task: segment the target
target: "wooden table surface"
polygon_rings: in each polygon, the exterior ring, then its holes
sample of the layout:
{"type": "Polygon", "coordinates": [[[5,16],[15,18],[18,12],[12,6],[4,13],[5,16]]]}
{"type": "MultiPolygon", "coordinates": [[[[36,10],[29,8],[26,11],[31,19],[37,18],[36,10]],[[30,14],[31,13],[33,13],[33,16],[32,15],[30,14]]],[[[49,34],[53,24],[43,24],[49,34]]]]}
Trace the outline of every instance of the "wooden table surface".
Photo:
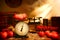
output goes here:
{"type": "Polygon", "coordinates": [[[41,37],[36,33],[29,33],[27,34],[28,38],[14,38],[16,37],[5,39],[8,40],[52,40],[49,38],[45,37],[41,37]]]}

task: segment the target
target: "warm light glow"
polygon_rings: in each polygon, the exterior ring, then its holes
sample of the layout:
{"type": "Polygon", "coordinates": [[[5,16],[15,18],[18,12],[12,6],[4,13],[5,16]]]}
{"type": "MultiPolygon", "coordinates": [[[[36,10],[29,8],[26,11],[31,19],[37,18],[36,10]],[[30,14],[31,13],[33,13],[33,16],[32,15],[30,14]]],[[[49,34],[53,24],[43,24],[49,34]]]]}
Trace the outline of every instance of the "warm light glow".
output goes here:
{"type": "Polygon", "coordinates": [[[32,11],[30,15],[32,16],[36,16],[39,15],[45,10],[49,7],[49,4],[45,4],[42,6],[38,7],[33,10],[35,11],[32,11]]]}
{"type": "Polygon", "coordinates": [[[35,17],[42,17],[42,19],[45,18],[47,18],[48,13],[50,12],[52,7],[50,7],[52,6],[48,7],[40,14],[35,17]]]}
{"type": "Polygon", "coordinates": [[[35,7],[35,9],[31,12],[30,17],[34,17],[32,16],[38,17],[42,17],[41,20],[44,18],[47,18],[48,20],[52,19],[50,18],[54,16],[55,17],[59,16],[60,18],[60,0],[44,0],[47,2],[45,3],[44,4],[39,6],[40,7],[35,7]]]}
{"type": "MultiPolygon", "coordinates": [[[[51,10],[52,8],[53,7],[49,4],[44,4],[44,5],[37,8],[34,8],[36,9],[32,12],[35,16],[36,17],[43,17],[39,20],[43,20],[43,18],[47,18],[47,16],[51,10]]],[[[42,23],[43,23],[43,22],[42,21],[42,23]]]]}
{"type": "MultiPolygon", "coordinates": [[[[49,7],[40,15],[42,17],[41,21],[42,20],[45,18],[49,19],[48,18],[47,15],[48,15],[52,8],[51,6],[49,7]]],[[[43,22],[42,21],[42,23],[43,23],[43,22]]]]}
{"type": "Polygon", "coordinates": [[[60,16],[60,0],[54,0],[53,4],[54,6],[53,11],[53,15],[51,16],[60,16]]]}
{"type": "MultiPolygon", "coordinates": [[[[35,16],[38,17],[42,17],[41,21],[42,19],[43,20],[45,18],[47,18],[48,13],[51,11],[52,7],[53,6],[45,5],[44,6],[39,8],[41,10],[42,8],[42,13],[35,16]],[[45,10],[44,11],[44,9],[45,9],[45,10]]],[[[40,22],[44,23],[43,22],[43,21],[40,22]]],[[[38,12],[40,12],[39,10],[38,12]]]]}
{"type": "Polygon", "coordinates": [[[45,4],[42,6],[34,9],[36,10],[33,11],[37,12],[41,12],[45,10],[49,5],[50,4],[45,4]]]}
{"type": "MultiPolygon", "coordinates": [[[[40,17],[45,18],[52,8],[52,6],[47,5],[43,5],[45,6],[39,8],[42,12],[41,13],[40,15],[40,13],[37,15],[36,16],[36,17],[40,17]],[[42,9],[43,10],[41,10],[41,9],[42,9]]],[[[39,10],[36,12],[40,12],[39,10]]]]}

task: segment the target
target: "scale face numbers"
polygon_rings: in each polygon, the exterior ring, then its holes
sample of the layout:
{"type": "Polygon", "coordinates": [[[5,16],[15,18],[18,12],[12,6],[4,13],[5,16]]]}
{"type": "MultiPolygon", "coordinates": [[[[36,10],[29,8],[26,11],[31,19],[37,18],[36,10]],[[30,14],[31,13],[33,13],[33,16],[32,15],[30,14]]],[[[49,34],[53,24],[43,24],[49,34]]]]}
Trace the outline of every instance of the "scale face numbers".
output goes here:
{"type": "Polygon", "coordinates": [[[20,36],[24,36],[28,33],[29,29],[28,24],[27,24],[24,22],[18,22],[15,27],[15,31],[17,35],[18,34],[20,36]]]}

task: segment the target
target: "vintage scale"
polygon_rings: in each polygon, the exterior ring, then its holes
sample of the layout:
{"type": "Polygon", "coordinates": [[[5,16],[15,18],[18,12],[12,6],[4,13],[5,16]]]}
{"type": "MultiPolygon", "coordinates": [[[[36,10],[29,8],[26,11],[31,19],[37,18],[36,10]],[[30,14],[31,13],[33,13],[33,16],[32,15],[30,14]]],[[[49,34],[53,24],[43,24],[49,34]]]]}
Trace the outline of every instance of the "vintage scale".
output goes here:
{"type": "Polygon", "coordinates": [[[18,20],[18,21],[15,26],[15,30],[14,31],[16,35],[14,36],[18,38],[18,37],[24,39],[22,38],[26,38],[29,31],[29,27],[27,23],[25,22],[23,21],[25,20],[18,20]]]}
{"type": "Polygon", "coordinates": [[[27,24],[28,23],[22,22],[18,22],[15,27],[15,30],[16,34],[22,37],[26,36],[29,30],[29,28],[27,24]]]}

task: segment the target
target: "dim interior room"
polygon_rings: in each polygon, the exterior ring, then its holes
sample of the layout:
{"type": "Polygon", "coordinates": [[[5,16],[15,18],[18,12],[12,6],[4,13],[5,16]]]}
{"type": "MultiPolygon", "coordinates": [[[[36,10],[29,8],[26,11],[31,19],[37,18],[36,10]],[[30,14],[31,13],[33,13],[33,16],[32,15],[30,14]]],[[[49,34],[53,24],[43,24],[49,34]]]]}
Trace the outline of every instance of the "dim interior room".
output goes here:
{"type": "MultiPolygon", "coordinates": [[[[48,30],[54,30],[55,31],[55,30],[58,30],[59,33],[60,33],[59,27],[60,28],[60,0],[0,0],[0,32],[2,30],[4,31],[3,29],[5,28],[9,29],[9,30],[12,29],[13,32],[15,32],[14,30],[16,29],[16,32],[19,36],[21,36],[21,34],[24,35],[24,34],[27,34],[28,31],[29,30],[29,32],[33,32],[34,35],[36,35],[34,33],[38,32],[42,30],[45,32],[46,31],[46,29],[48,30]],[[21,31],[21,34],[18,33],[19,32],[19,30],[21,31]],[[16,24],[18,27],[15,28],[16,24]],[[22,27],[20,27],[20,24],[22,25],[22,27]],[[29,26],[30,29],[28,29],[28,26],[29,26]],[[38,27],[37,28],[35,28],[38,25],[38,27]],[[35,29],[39,29],[39,31],[35,29]],[[43,26],[40,28],[40,26],[43,26]],[[20,27],[21,29],[18,28],[20,27]],[[25,23],[27,23],[26,25],[25,23]],[[7,28],[6,26],[8,26],[7,28]],[[57,28],[58,26],[59,28],[57,28]],[[45,27],[46,29],[44,29],[45,27]],[[24,32],[22,33],[22,31],[24,32]],[[56,28],[56,29],[53,29],[56,28]],[[21,22],[19,23],[19,22],[21,22]],[[55,27],[55,26],[57,26],[55,27]],[[17,24],[18,23],[18,24],[17,24]],[[28,24],[28,25],[27,24],[28,24]],[[36,24],[36,25],[35,24],[36,24]],[[19,26],[18,26],[19,25],[19,26]],[[26,27],[25,26],[26,26],[26,27]],[[25,29],[24,28],[25,28],[25,29]],[[24,30],[25,30],[25,31],[24,30]],[[26,32],[26,33],[25,33],[26,32]]],[[[29,33],[28,33],[28,36],[30,37],[29,33]]],[[[4,36],[2,37],[3,38],[4,36]]],[[[6,29],[5,30],[6,31],[6,29]]],[[[51,31],[52,32],[52,31],[51,31]]],[[[55,37],[55,36],[54,36],[55,37]]],[[[29,39],[29,38],[28,39],[29,39]]]]}

